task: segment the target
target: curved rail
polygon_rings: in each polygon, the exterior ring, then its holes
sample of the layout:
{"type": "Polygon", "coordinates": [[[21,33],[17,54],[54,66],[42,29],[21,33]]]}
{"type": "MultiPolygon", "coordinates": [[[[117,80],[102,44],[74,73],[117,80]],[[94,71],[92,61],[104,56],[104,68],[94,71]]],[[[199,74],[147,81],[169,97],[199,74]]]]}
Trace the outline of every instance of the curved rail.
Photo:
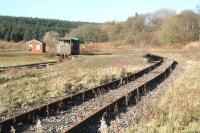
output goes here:
{"type": "MultiPolygon", "coordinates": [[[[117,107],[127,107],[126,103],[127,97],[127,95],[130,97],[128,98],[133,100],[132,102],[136,102],[134,100],[136,100],[135,98],[141,94],[146,92],[146,89],[150,86],[160,83],[160,82],[165,80],[168,75],[169,77],[169,75],[172,71],[176,67],[177,63],[176,61],[173,61],[164,71],[160,73],[155,77],[154,77],[146,82],[142,84],[138,87],[135,89],[130,91],[126,94],[121,96],[117,99],[109,103],[108,102],[106,106],[104,106],[93,113],[91,114],[87,117],[73,125],[69,128],[66,129],[62,132],[67,133],[78,133],[85,132],[81,129],[87,128],[84,126],[89,125],[92,120],[100,120],[104,115],[106,118],[105,114],[111,112],[113,113],[117,104],[117,107]]],[[[110,117],[108,114],[106,115],[110,117]]]]}
{"type": "MultiPolygon", "coordinates": [[[[95,95],[99,95],[103,93],[105,93],[110,90],[115,89],[122,85],[126,84],[131,81],[133,81],[139,78],[153,70],[159,66],[163,63],[163,58],[159,58],[161,59],[154,64],[142,70],[122,78],[103,85],[90,89],[86,90],[70,96],[63,98],[59,100],[55,101],[49,103],[33,109],[28,111],[24,113],[21,113],[12,117],[6,119],[0,122],[0,132],[5,133],[10,131],[11,130],[11,126],[15,126],[15,125],[20,123],[24,124],[28,123],[32,123],[39,117],[46,117],[58,111],[58,110],[62,110],[62,109],[66,104],[69,105],[70,103],[70,107],[79,105],[86,101],[87,101],[95,97],[95,95]]],[[[150,57],[151,61],[154,61],[154,56],[150,57]]]]}

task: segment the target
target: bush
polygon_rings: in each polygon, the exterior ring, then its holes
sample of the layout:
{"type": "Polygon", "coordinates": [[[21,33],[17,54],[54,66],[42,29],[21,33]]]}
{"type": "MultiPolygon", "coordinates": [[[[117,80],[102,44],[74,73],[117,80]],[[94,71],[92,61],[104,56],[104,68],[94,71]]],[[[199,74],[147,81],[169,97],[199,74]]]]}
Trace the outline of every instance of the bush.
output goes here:
{"type": "Polygon", "coordinates": [[[81,49],[81,54],[84,55],[94,55],[94,54],[91,50],[87,49],[83,49],[82,51],[81,49]]]}

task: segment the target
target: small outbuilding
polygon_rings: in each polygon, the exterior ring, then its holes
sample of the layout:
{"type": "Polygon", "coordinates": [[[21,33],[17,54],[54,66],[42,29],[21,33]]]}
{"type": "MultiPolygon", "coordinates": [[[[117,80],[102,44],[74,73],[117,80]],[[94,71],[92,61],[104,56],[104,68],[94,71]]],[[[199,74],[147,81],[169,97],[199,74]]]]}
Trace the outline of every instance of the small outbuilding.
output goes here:
{"type": "Polygon", "coordinates": [[[45,53],[46,51],[46,44],[43,42],[39,41],[35,39],[32,40],[28,42],[25,43],[28,44],[28,51],[31,51],[33,53],[45,53]]]}
{"type": "Polygon", "coordinates": [[[60,38],[58,39],[57,48],[57,55],[79,55],[80,53],[80,46],[81,42],[80,39],[76,38],[60,38]]]}

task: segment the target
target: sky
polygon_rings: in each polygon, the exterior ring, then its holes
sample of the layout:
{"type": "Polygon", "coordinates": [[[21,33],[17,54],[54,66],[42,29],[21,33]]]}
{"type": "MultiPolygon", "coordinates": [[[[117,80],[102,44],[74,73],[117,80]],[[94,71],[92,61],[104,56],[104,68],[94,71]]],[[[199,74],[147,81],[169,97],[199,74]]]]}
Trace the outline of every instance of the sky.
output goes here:
{"type": "Polygon", "coordinates": [[[119,21],[125,21],[128,17],[133,16],[136,12],[141,13],[146,13],[155,11],[164,8],[171,9],[179,12],[186,9],[195,9],[196,5],[200,5],[200,0],[0,0],[0,15],[13,16],[33,17],[44,18],[56,19],[73,21],[96,22],[101,22],[114,21],[112,20],[119,21]]]}

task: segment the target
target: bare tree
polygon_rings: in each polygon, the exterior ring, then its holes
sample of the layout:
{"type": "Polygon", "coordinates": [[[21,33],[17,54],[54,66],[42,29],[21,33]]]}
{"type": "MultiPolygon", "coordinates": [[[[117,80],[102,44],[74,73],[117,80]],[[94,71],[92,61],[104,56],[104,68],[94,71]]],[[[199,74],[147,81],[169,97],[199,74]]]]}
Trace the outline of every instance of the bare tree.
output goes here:
{"type": "MultiPolygon", "coordinates": [[[[197,5],[196,7],[196,11],[199,15],[198,19],[199,29],[200,27],[200,5],[197,5]]],[[[200,41],[200,29],[198,35],[199,33],[199,43],[200,41]]]]}
{"type": "Polygon", "coordinates": [[[197,13],[200,14],[200,5],[197,5],[195,10],[196,10],[197,13]]]}
{"type": "Polygon", "coordinates": [[[53,48],[54,49],[53,52],[55,49],[56,45],[56,41],[58,37],[58,33],[54,31],[49,31],[48,33],[47,31],[43,37],[43,41],[48,45],[46,46],[53,48]]]}

